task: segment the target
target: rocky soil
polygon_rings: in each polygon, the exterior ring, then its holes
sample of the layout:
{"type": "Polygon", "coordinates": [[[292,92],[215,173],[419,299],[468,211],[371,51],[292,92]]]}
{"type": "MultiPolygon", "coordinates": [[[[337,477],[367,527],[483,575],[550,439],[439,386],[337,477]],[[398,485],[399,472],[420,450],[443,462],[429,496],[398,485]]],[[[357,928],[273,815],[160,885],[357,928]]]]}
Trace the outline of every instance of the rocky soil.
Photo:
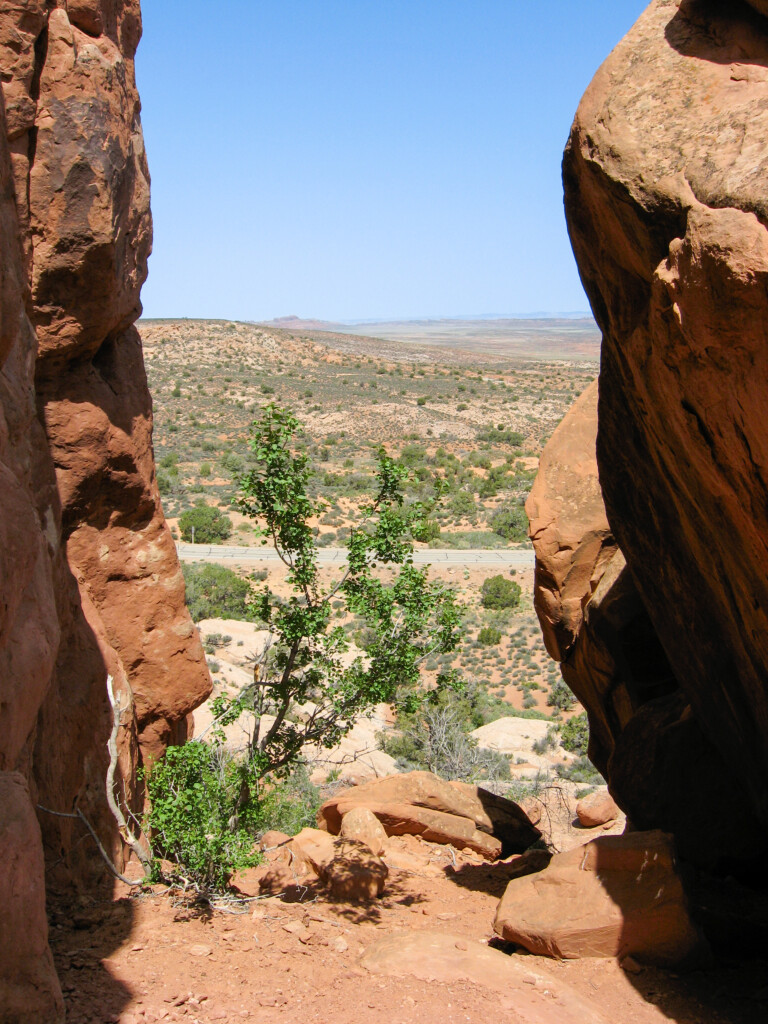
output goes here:
{"type": "MultiPolygon", "coordinates": [[[[613,959],[554,960],[527,954],[494,940],[493,919],[511,870],[510,863],[486,864],[480,858],[410,836],[388,840],[389,877],[381,899],[365,905],[331,899],[322,891],[308,891],[301,902],[285,903],[278,896],[212,908],[157,890],[139,897],[119,891],[114,899],[57,899],[52,904],[52,945],[71,1021],[81,1024],[140,1024],[157,1021],[207,1022],[250,1020],[263,1024],[291,1019],[346,1024],[475,1022],[491,1018],[508,1024],[628,1024],[762,1024],[768,1011],[768,983],[764,961],[735,965],[724,959],[708,970],[685,975],[630,963],[625,971],[613,959]],[[489,959],[493,946],[504,951],[489,959]]],[[[580,830],[563,820],[553,836],[583,842],[603,829],[580,830]]]]}

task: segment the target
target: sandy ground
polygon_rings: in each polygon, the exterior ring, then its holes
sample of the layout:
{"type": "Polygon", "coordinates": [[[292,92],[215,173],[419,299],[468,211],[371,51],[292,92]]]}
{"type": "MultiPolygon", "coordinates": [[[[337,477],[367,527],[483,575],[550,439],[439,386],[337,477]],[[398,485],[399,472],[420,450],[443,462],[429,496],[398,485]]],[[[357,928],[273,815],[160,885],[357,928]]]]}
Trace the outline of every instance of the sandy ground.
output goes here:
{"type": "MultiPolygon", "coordinates": [[[[345,1024],[443,1024],[493,1021],[502,1024],[726,1024],[764,1024],[768,1017],[765,961],[736,965],[720,961],[715,969],[684,976],[649,968],[628,975],[615,961],[595,959],[559,962],[504,949],[516,980],[507,985],[491,972],[469,981],[466,975],[473,953],[493,942],[492,919],[508,879],[508,864],[487,865],[478,858],[411,837],[391,839],[386,857],[391,872],[382,899],[360,906],[332,900],[321,890],[307,890],[301,902],[286,903],[277,897],[229,903],[213,909],[157,888],[140,896],[121,886],[112,898],[54,899],[51,908],[53,950],[64,988],[69,1024],[137,1024],[159,1021],[205,1024],[216,1021],[312,1021],[345,1024]],[[411,964],[392,976],[372,972],[364,961],[388,934],[416,949],[411,964]],[[455,953],[446,974],[430,957],[436,932],[455,953]]],[[[604,831],[576,829],[562,815],[556,826],[562,844],[585,841],[604,831]]]]}

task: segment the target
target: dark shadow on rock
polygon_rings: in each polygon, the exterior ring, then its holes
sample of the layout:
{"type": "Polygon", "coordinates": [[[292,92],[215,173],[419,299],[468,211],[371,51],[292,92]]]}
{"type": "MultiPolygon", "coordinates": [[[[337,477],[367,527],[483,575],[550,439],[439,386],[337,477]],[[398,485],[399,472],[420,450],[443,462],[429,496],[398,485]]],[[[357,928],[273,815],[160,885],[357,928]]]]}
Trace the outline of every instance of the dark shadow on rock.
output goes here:
{"type": "Polygon", "coordinates": [[[533,850],[511,861],[501,861],[493,863],[473,864],[466,864],[456,870],[450,866],[443,868],[446,878],[461,887],[473,892],[482,892],[500,899],[511,880],[543,870],[551,858],[551,854],[544,850],[533,850]]]}
{"type": "MultiPolygon", "coordinates": [[[[678,862],[677,870],[694,927],[698,929],[703,942],[687,951],[681,946],[679,963],[671,968],[645,963],[640,955],[628,954],[626,977],[643,999],[654,1004],[671,1020],[687,1024],[693,1019],[710,1024],[765,1024],[768,1016],[768,898],[755,902],[756,893],[750,893],[736,883],[705,875],[678,862]]],[[[645,911],[632,902],[632,886],[623,886],[620,873],[600,869],[599,857],[596,876],[613,903],[621,909],[625,921],[622,941],[650,919],[650,908],[645,911]]],[[[659,932],[665,925],[665,915],[662,909],[659,932]]]]}
{"type": "Polygon", "coordinates": [[[729,0],[724,4],[719,0],[684,0],[667,26],[665,33],[668,44],[683,55],[720,64],[750,64],[768,68],[768,18],[760,14],[743,0],[729,0]]]}
{"type": "Polygon", "coordinates": [[[541,838],[541,832],[517,803],[503,796],[495,794],[479,785],[477,789],[477,795],[484,811],[492,823],[492,835],[502,843],[501,857],[524,852],[535,842],[541,838]]]}

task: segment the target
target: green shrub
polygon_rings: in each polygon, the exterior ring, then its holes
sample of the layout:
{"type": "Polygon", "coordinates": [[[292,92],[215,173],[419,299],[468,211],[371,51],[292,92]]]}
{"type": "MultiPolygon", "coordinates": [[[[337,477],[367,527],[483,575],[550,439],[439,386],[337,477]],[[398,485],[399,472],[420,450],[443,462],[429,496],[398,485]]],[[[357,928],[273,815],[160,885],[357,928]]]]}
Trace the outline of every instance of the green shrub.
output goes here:
{"type": "Polygon", "coordinates": [[[239,456],[232,452],[227,452],[222,457],[220,461],[221,466],[231,475],[236,476],[244,470],[244,460],[239,456]]]}
{"type": "Polygon", "coordinates": [[[425,519],[415,527],[412,533],[415,540],[427,543],[431,541],[437,541],[440,537],[440,527],[439,523],[431,519],[425,519]]]}
{"type": "Polygon", "coordinates": [[[461,490],[452,497],[448,506],[451,512],[455,515],[461,517],[470,516],[477,512],[477,505],[473,495],[466,491],[461,490]]]}
{"type": "Polygon", "coordinates": [[[586,755],[589,741],[589,728],[586,712],[583,712],[567,720],[561,727],[562,745],[566,750],[579,756],[586,755]]]}
{"type": "Polygon", "coordinates": [[[572,692],[562,679],[555,679],[551,685],[547,700],[548,705],[556,708],[561,711],[569,711],[575,702],[575,698],[572,692]]]}
{"type": "Polygon", "coordinates": [[[526,540],[528,536],[528,519],[523,506],[519,504],[506,504],[492,513],[489,520],[489,525],[494,532],[508,540],[519,542],[526,540]]]}
{"type": "Polygon", "coordinates": [[[254,821],[256,833],[259,837],[269,830],[277,830],[293,836],[306,827],[317,827],[316,815],[322,801],[319,790],[311,783],[306,764],[299,763],[290,775],[262,788],[258,805],[254,813],[254,821]]]}
{"type": "Polygon", "coordinates": [[[194,528],[194,542],[201,544],[216,543],[231,536],[232,528],[230,519],[218,509],[206,504],[200,504],[182,514],[179,519],[179,527],[182,539],[187,542],[192,542],[194,528]]]}
{"type": "Polygon", "coordinates": [[[257,617],[254,607],[247,602],[252,588],[248,581],[240,577],[232,570],[220,565],[196,563],[185,563],[182,567],[185,582],[187,603],[193,622],[214,618],[234,619],[244,621],[254,621],[257,617]]]}
{"type": "Polygon", "coordinates": [[[500,630],[492,626],[485,626],[478,632],[478,640],[481,645],[486,646],[495,646],[499,644],[502,638],[502,634],[500,630]]]}
{"type": "Polygon", "coordinates": [[[517,583],[500,574],[486,578],[481,587],[481,604],[487,609],[507,609],[516,607],[520,603],[521,589],[517,583]]]}
{"type": "Polygon", "coordinates": [[[586,755],[578,757],[571,765],[559,765],[557,768],[557,773],[559,777],[575,783],[591,786],[603,785],[605,781],[586,755]]]}
{"type": "Polygon", "coordinates": [[[240,765],[222,755],[221,751],[205,743],[192,741],[180,747],[170,747],[162,759],[155,764],[146,780],[150,806],[146,824],[154,852],[176,863],[185,877],[206,888],[223,888],[234,871],[258,863],[252,831],[237,821],[236,804],[240,790],[240,765]]]}
{"type": "Polygon", "coordinates": [[[524,437],[521,433],[514,431],[505,429],[503,424],[499,424],[498,427],[491,425],[479,431],[477,436],[478,440],[512,445],[514,447],[519,447],[523,445],[525,441],[524,437]]]}
{"type": "Polygon", "coordinates": [[[558,731],[557,726],[550,726],[547,731],[546,736],[534,742],[532,747],[534,754],[543,755],[557,747],[558,743],[558,731]]]}
{"type": "Polygon", "coordinates": [[[422,396],[417,398],[417,406],[422,407],[426,405],[428,400],[427,397],[422,396]]]}

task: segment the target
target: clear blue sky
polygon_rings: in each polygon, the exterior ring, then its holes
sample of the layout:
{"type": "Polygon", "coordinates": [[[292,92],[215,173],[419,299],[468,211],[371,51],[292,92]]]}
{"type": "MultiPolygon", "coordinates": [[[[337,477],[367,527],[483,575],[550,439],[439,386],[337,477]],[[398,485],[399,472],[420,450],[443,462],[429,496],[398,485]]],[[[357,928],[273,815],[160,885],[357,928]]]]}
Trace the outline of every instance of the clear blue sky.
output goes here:
{"type": "Polygon", "coordinates": [[[560,157],[577,104],[593,73],[646,5],[638,0],[368,0],[143,0],[144,36],[136,62],[152,182],[156,241],[143,296],[145,315],[263,319],[292,314],[333,319],[499,314],[587,309],[565,232],[560,181],[560,157]]]}

